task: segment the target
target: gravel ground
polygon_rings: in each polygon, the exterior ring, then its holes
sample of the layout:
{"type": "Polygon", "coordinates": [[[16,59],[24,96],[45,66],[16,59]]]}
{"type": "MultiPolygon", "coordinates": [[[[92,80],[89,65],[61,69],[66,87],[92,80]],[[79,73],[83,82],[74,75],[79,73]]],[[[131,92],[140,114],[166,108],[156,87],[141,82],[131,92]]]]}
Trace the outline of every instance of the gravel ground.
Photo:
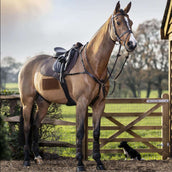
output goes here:
{"type": "MultiPolygon", "coordinates": [[[[1,161],[0,164],[0,171],[3,172],[42,172],[46,171],[67,172],[76,172],[76,166],[77,162],[74,158],[70,158],[58,157],[58,158],[51,160],[44,160],[44,162],[42,165],[38,165],[33,161],[31,161],[31,165],[29,168],[23,167],[23,161],[18,161],[14,160],[10,161],[1,161]]],[[[162,160],[144,161],[139,161],[129,160],[123,161],[125,160],[113,161],[103,161],[104,164],[106,168],[105,172],[172,172],[172,161],[171,159],[163,161],[162,160]]],[[[94,172],[99,170],[96,170],[96,163],[93,161],[84,161],[85,167],[86,167],[86,171],[90,172],[94,172]]]]}

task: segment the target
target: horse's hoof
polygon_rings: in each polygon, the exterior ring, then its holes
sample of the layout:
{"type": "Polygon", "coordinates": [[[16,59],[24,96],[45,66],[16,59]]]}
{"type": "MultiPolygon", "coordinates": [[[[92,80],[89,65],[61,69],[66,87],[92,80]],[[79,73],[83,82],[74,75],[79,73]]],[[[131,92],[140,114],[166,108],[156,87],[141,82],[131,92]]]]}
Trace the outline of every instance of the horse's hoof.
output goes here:
{"type": "Polygon", "coordinates": [[[101,165],[97,165],[96,169],[99,170],[106,170],[103,164],[101,165]]]}
{"type": "Polygon", "coordinates": [[[86,171],[84,166],[77,166],[76,171],[76,172],[85,171],[86,171]]]}
{"type": "Polygon", "coordinates": [[[24,164],[23,162],[24,167],[29,167],[30,165],[30,161],[24,161],[24,164]]]}
{"type": "Polygon", "coordinates": [[[34,158],[35,163],[39,165],[43,164],[43,161],[41,156],[38,156],[34,158]]]}

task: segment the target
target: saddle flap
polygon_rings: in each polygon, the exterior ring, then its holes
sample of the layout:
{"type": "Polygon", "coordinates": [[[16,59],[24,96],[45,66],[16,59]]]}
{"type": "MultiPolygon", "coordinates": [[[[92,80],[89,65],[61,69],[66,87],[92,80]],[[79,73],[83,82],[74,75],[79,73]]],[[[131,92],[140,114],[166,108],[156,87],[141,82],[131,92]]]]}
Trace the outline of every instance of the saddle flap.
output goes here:
{"type": "Polygon", "coordinates": [[[61,67],[62,63],[61,63],[57,60],[56,60],[53,65],[52,67],[53,71],[58,72],[56,73],[60,73],[61,69],[61,67]]]}

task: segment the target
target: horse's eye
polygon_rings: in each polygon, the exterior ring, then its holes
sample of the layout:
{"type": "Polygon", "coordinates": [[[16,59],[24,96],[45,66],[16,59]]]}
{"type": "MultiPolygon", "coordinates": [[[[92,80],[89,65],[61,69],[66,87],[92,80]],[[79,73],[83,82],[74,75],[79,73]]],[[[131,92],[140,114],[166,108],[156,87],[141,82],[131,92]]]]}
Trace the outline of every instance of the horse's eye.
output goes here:
{"type": "Polygon", "coordinates": [[[117,25],[120,25],[120,23],[121,22],[117,21],[117,25]]]}

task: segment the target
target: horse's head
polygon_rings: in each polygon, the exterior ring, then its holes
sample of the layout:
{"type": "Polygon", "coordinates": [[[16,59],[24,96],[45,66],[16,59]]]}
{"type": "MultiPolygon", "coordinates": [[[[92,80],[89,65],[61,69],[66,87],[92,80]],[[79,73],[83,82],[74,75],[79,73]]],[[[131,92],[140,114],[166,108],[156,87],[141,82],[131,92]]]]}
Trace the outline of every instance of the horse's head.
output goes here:
{"type": "Polygon", "coordinates": [[[111,38],[113,41],[117,41],[116,40],[120,42],[120,44],[124,45],[126,50],[129,52],[133,51],[136,47],[137,46],[137,42],[132,32],[132,26],[133,22],[130,19],[128,15],[128,13],[131,7],[131,1],[124,10],[120,9],[120,5],[119,0],[114,11],[111,18],[111,22],[110,27],[111,25],[110,34],[111,38]]]}

